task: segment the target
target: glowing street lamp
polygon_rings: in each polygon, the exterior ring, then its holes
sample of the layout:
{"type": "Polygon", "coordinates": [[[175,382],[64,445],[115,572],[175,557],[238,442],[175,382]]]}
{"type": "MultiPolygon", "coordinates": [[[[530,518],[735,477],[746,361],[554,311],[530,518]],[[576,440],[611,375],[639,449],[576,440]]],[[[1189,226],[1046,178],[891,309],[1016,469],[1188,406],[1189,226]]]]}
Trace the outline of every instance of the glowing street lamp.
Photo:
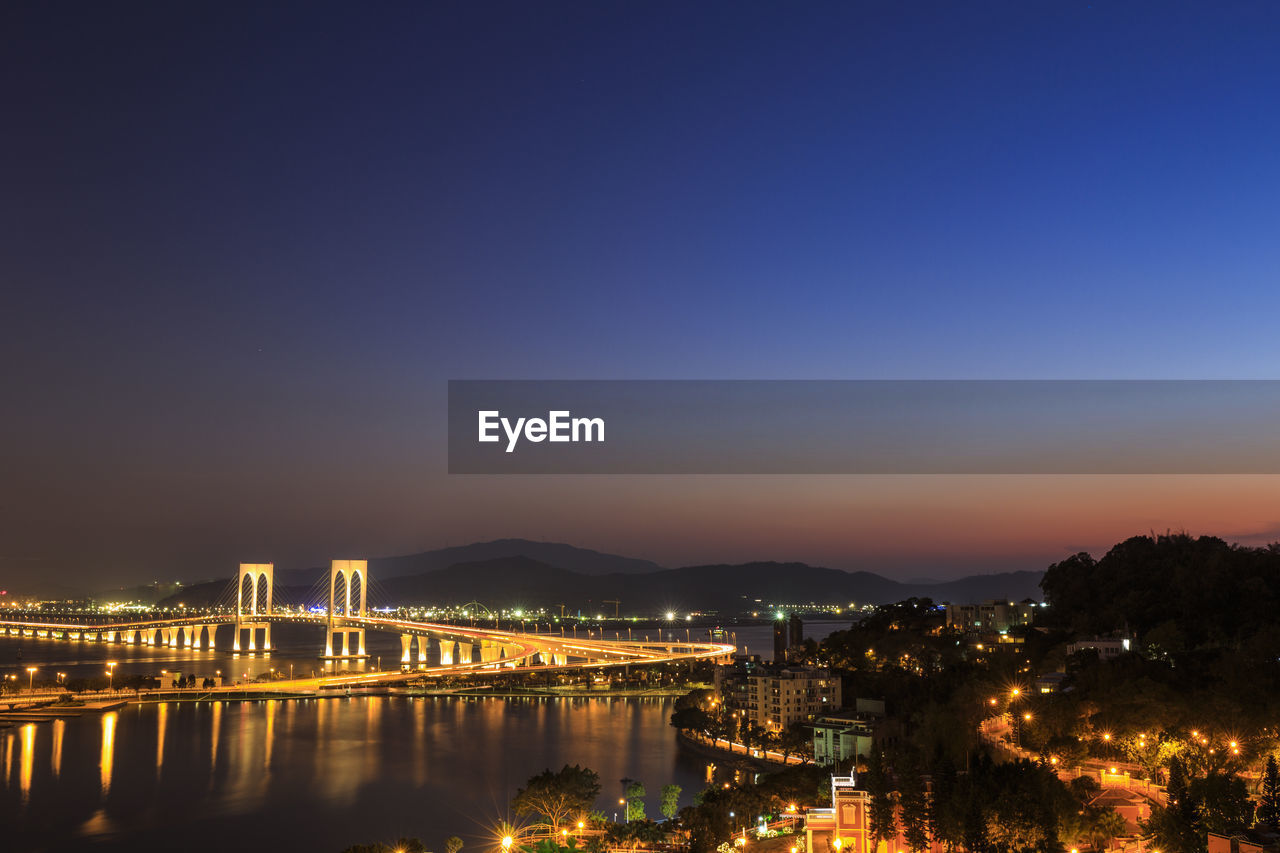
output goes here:
{"type": "Polygon", "coordinates": [[[34,672],[36,671],[36,667],[28,667],[27,670],[29,674],[29,691],[33,692],[33,684],[34,672]]]}
{"type": "Polygon", "coordinates": [[[509,851],[511,848],[514,840],[511,835],[505,835],[501,840],[501,845],[504,851],[509,851]]]}
{"type": "Polygon", "coordinates": [[[113,681],[114,669],[117,665],[117,662],[113,661],[108,661],[107,663],[109,678],[109,689],[113,689],[113,681]]]}

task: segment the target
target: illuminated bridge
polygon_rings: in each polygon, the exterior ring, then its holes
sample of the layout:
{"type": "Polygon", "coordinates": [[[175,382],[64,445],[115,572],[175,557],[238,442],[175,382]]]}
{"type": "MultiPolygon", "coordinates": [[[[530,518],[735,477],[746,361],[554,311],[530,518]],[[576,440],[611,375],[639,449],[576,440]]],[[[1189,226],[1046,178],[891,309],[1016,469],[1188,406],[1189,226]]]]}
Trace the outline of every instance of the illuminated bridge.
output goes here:
{"type": "Polygon", "coordinates": [[[298,613],[273,610],[273,564],[241,564],[236,583],[234,612],[152,620],[124,620],[99,624],[77,623],[67,620],[41,621],[0,621],[0,633],[83,642],[121,643],[214,650],[219,628],[231,628],[231,651],[253,653],[271,651],[271,626],[284,623],[311,624],[324,627],[323,659],[340,660],[365,658],[365,633],[377,631],[400,635],[401,667],[397,671],[339,675],[289,682],[300,687],[392,683],[423,677],[505,670],[554,670],[610,667],[730,658],[734,645],[697,642],[610,640],[460,626],[369,615],[366,602],[369,580],[366,560],[334,560],[328,578],[328,607],[298,613]],[[428,665],[428,652],[435,645],[438,664],[428,665]]]}

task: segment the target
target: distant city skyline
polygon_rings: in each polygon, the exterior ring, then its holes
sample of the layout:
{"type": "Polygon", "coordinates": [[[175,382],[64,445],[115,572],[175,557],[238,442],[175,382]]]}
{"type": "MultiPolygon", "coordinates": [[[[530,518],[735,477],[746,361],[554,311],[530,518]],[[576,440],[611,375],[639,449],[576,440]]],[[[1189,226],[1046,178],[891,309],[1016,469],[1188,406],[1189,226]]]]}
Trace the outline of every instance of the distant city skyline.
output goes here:
{"type": "Polygon", "coordinates": [[[0,142],[7,201],[0,236],[7,286],[0,301],[3,385],[0,585],[33,576],[78,587],[221,575],[236,562],[269,559],[284,567],[322,565],[335,556],[380,557],[503,537],[553,540],[674,565],[780,559],[915,578],[1044,567],[1080,549],[1098,553],[1127,536],[1178,528],[1257,546],[1280,537],[1276,476],[1032,477],[449,477],[445,467],[446,380],[463,378],[1275,378],[1280,363],[1277,218],[1280,57],[1274,49],[1280,6],[1253,3],[867,4],[792,6],[758,3],[307,5],[305,16],[290,7],[13,5],[2,13],[0,87],[11,129],[0,142]]]}

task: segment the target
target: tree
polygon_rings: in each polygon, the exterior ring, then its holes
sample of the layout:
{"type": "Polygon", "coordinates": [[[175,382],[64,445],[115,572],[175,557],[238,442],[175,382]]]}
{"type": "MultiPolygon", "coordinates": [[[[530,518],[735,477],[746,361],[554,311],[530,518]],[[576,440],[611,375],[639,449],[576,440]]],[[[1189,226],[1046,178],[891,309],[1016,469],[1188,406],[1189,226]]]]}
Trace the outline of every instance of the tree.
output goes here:
{"type": "Polygon", "coordinates": [[[1233,773],[1211,772],[1206,776],[1193,780],[1189,787],[1189,792],[1196,807],[1199,829],[1222,834],[1228,834],[1248,827],[1253,821],[1253,806],[1249,799],[1246,785],[1243,779],[1233,773]]]}
{"type": "Polygon", "coordinates": [[[512,807],[516,814],[523,816],[539,816],[545,818],[548,826],[554,829],[569,821],[575,815],[590,810],[601,790],[598,775],[592,770],[575,765],[571,767],[566,764],[560,771],[554,772],[548,769],[528,780],[525,787],[519,790],[512,802],[512,807]]]}
{"type": "Polygon", "coordinates": [[[1170,759],[1168,772],[1167,795],[1168,809],[1176,814],[1183,821],[1189,824],[1195,819],[1195,805],[1189,795],[1188,784],[1185,770],[1180,757],[1175,756],[1170,759]]]}
{"type": "Polygon", "coordinates": [[[1274,755],[1269,755],[1266,762],[1262,776],[1260,800],[1256,816],[1258,824],[1274,829],[1280,828],[1280,771],[1274,755]]]}
{"type": "Polygon", "coordinates": [[[635,780],[624,779],[627,822],[646,820],[644,799],[646,792],[643,783],[635,780]]]}
{"type": "Polygon", "coordinates": [[[868,821],[869,839],[873,844],[881,840],[888,840],[896,834],[897,824],[894,801],[883,753],[876,749],[871,756],[868,772],[868,792],[870,800],[868,821]]]}
{"type": "Polygon", "coordinates": [[[958,782],[956,769],[949,757],[944,756],[934,768],[928,813],[929,828],[932,838],[945,844],[950,851],[962,844],[964,824],[964,804],[958,795],[958,782]]]}
{"type": "Polygon", "coordinates": [[[445,853],[457,853],[464,845],[463,840],[457,836],[450,836],[445,840],[444,845],[445,853]]]}
{"type": "Polygon", "coordinates": [[[1127,828],[1126,819],[1111,807],[1101,809],[1093,809],[1087,816],[1089,824],[1088,834],[1093,845],[1096,849],[1107,849],[1115,838],[1124,834],[1127,828]]]}
{"type": "Polygon", "coordinates": [[[789,726],[780,733],[779,744],[783,752],[784,762],[792,753],[803,755],[806,750],[812,750],[812,743],[813,737],[812,730],[802,722],[797,722],[789,726]]]}
{"type": "Polygon", "coordinates": [[[678,802],[682,787],[676,784],[668,784],[663,786],[661,793],[661,803],[660,810],[664,817],[669,820],[674,818],[678,812],[679,808],[678,802]]]}
{"type": "Polygon", "coordinates": [[[898,774],[899,790],[899,803],[904,839],[911,851],[922,851],[929,846],[928,812],[925,787],[918,764],[913,757],[908,757],[900,762],[901,768],[898,774]]]}

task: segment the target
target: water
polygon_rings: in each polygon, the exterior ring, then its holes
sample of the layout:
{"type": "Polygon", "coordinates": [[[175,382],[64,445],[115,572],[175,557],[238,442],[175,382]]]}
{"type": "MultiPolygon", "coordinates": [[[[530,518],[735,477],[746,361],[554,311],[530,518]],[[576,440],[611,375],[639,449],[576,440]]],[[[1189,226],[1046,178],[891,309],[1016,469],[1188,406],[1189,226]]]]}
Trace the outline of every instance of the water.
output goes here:
{"type": "MultiPolygon", "coordinates": [[[[118,711],[0,729],[0,850],[181,850],[200,851],[303,849],[336,853],[349,845],[417,835],[436,851],[448,835],[461,835],[471,850],[492,848],[495,824],[509,816],[507,807],[518,786],[545,768],[578,763],[598,771],[603,788],[598,807],[612,818],[625,776],[646,783],[649,816],[658,817],[659,789],[671,781],[684,787],[681,805],[689,804],[708,776],[705,762],[680,748],[669,723],[673,699],[513,699],[392,696],[222,703],[169,703],[126,706],[118,711]]],[[[25,666],[39,666],[38,679],[61,671],[73,676],[105,672],[105,660],[117,660],[116,673],[194,672],[198,677],[223,673],[323,666],[314,656],[319,638],[303,631],[270,656],[0,637],[0,671],[26,677],[25,666]]],[[[393,636],[382,651],[387,667],[398,663],[399,643],[393,636]]],[[[378,654],[377,636],[370,633],[370,652],[378,654]]]]}
{"type": "Polygon", "coordinates": [[[0,821],[10,850],[108,850],[169,849],[226,851],[232,838],[246,849],[298,849],[339,851],[350,844],[417,835],[437,850],[447,835],[460,834],[472,845],[493,842],[492,827],[507,815],[507,804],[523,781],[545,768],[578,763],[598,771],[604,789],[599,804],[611,816],[625,776],[647,784],[650,815],[656,816],[659,788],[670,781],[684,786],[683,805],[703,786],[707,768],[695,756],[681,752],[668,722],[672,703],[669,699],[489,699],[363,697],[235,703],[174,703],[131,705],[117,711],[0,730],[0,821]]]}

